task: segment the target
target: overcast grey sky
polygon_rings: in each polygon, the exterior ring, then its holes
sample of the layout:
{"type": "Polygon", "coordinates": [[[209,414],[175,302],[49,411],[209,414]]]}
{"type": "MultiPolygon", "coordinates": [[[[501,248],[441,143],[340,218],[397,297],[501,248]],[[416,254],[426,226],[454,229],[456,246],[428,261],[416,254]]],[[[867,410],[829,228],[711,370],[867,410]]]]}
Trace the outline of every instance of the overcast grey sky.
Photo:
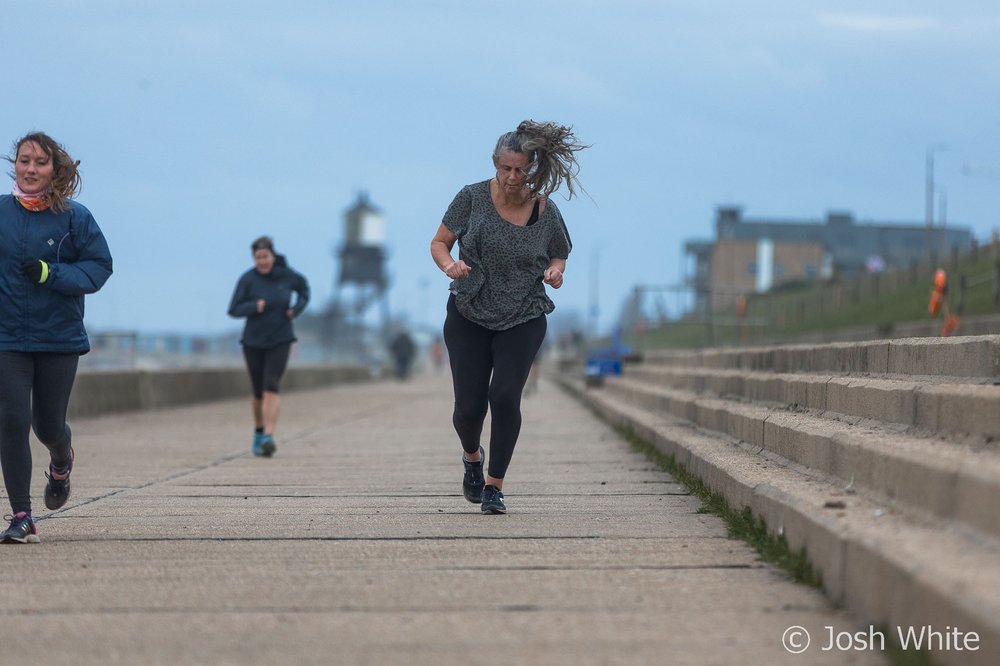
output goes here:
{"type": "Polygon", "coordinates": [[[588,314],[593,266],[598,263],[601,325],[608,326],[635,283],[678,283],[683,275],[683,241],[711,237],[716,205],[740,204],[748,217],[823,218],[828,210],[852,211],[860,221],[923,223],[926,149],[939,141],[948,147],[936,154],[936,179],[947,195],[947,219],[985,240],[1000,223],[1000,5],[994,1],[615,0],[539,0],[532,2],[328,0],[323,2],[62,0],[0,0],[5,61],[0,119],[4,148],[29,129],[49,132],[83,162],[84,189],[79,199],[102,225],[115,257],[115,274],[101,293],[87,298],[88,329],[213,332],[240,327],[225,314],[236,277],[250,266],[249,241],[266,232],[313,285],[315,313],[331,296],[336,267],[330,251],[342,238],[342,214],[361,189],[386,213],[393,307],[421,324],[443,321],[447,281],[429,258],[428,244],[450,200],[463,185],[491,177],[490,152],[497,137],[525,118],[569,123],[592,148],[581,154],[581,179],[591,198],[557,199],[575,242],[563,289],[553,294],[558,310],[588,314]]]}

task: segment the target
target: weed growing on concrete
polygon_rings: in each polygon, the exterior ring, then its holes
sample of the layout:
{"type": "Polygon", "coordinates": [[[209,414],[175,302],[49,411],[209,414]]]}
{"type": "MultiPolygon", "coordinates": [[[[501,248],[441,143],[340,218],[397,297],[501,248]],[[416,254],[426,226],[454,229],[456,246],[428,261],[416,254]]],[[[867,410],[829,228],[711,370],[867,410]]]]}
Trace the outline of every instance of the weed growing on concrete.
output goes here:
{"type": "Polygon", "coordinates": [[[792,552],[783,533],[777,536],[770,534],[763,519],[754,517],[749,507],[738,510],[732,508],[721,494],[713,491],[671,456],[664,453],[626,427],[616,427],[617,431],[638,451],[642,453],[671,475],[693,495],[699,498],[703,504],[699,512],[717,515],[723,519],[731,537],[745,541],[756,550],[764,561],[771,563],[788,572],[796,581],[815,587],[822,587],[822,578],[813,568],[803,548],[792,552]]]}
{"type": "Polygon", "coordinates": [[[889,638],[886,644],[885,655],[892,666],[934,666],[935,662],[927,650],[904,650],[896,637],[897,635],[895,631],[884,625],[880,625],[876,629],[889,638]]]}

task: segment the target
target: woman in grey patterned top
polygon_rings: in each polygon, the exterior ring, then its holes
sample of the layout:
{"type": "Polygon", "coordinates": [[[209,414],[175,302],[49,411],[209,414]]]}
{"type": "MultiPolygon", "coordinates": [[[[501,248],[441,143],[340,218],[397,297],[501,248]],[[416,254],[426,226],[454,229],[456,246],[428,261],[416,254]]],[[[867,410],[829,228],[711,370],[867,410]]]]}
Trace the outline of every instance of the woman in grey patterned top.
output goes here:
{"type": "Polygon", "coordinates": [[[471,502],[480,503],[482,513],[505,514],[502,486],[521,427],[520,399],[529,371],[546,331],[546,315],[555,308],[543,285],[560,288],[572,242],[557,206],[547,198],[565,182],[570,198],[576,193],[578,166],[574,153],[586,147],[577,142],[570,127],[526,120],[514,131],[500,135],[492,156],[496,177],[462,188],[449,206],[431,244],[431,257],[451,280],[444,334],[452,370],[455,399],[453,423],[464,450],[463,495],[471,502]],[[489,465],[484,479],[484,451],[479,442],[487,411],[492,414],[489,465]],[[458,261],[450,254],[457,241],[460,249],[458,261]]]}

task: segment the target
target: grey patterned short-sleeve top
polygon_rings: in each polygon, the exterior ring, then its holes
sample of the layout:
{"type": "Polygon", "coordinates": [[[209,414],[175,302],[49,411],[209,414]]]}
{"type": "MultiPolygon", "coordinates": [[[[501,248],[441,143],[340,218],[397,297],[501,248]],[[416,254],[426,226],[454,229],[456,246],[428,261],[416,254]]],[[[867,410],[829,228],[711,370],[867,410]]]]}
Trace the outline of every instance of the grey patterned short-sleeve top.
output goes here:
{"type": "Polygon", "coordinates": [[[558,208],[550,199],[536,222],[528,226],[517,226],[503,219],[493,205],[488,180],[464,187],[455,197],[444,216],[442,224],[458,237],[461,258],[471,269],[470,276],[452,281],[450,289],[455,296],[457,310],[469,320],[492,330],[504,330],[551,312],[555,306],[544,290],[543,275],[552,258],[567,259],[572,247],[570,237],[558,208]]]}

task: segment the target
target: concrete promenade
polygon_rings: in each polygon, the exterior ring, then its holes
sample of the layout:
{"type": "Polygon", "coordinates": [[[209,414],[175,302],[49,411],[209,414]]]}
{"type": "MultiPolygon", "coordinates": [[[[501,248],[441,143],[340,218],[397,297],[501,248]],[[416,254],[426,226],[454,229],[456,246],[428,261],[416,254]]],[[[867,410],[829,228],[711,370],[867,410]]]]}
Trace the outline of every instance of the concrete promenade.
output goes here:
{"type": "Polygon", "coordinates": [[[255,458],[249,454],[249,400],[238,400],[73,421],[77,464],[68,506],[50,515],[41,501],[45,453],[37,443],[33,493],[42,544],[4,547],[0,663],[65,664],[797,664],[884,663],[881,651],[822,651],[828,630],[867,634],[870,628],[831,606],[820,591],[795,584],[741,542],[729,539],[719,518],[699,512],[699,503],[572,398],[548,382],[525,400],[523,434],[506,482],[507,516],[484,516],[461,497],[460,450],[450,424],[450,380],[442,375],[400,383],[384,380],[285,395],[275,458],[255,458]],[[803,655],[791,655],[782,648],[782,634],[793,624],[810,630],[814,642],[803,655]]]}

